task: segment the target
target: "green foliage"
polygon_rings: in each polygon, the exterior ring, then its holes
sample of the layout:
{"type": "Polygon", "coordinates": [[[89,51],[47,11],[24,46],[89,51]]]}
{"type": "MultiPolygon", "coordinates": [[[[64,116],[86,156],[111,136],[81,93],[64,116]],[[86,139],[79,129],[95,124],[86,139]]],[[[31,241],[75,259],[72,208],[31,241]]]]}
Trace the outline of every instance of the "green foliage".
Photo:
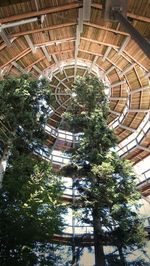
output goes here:
{"type": "MultiPolygon", "coordinates": [[[[36,262],[39,258],[38,252],[35,252],[35,249],[42,249],[46,248],[51,238],[54,233],[59,233],[63,224],[61,215],[64,211],[63,207],[61,207],[59,198],[62,194],[63,186],[59,179],[55,176],[49,163],[41,161],[37,161],[31,154],[22,154],[12,155],[9,161],[9,164],[5,173],[4,178],[3,187],[1,191],[0,203],[1,207],[0,212],[0,226],[1,248],[1,265],[6,265],[15,259],[16,263],[15,265],[29,265],[25,263],[26,259],[30,261],[33,258],[36,262]]],[[[32,262],[30,265],[37,265],[32,262]]]]}
{"type": "Polygon", "coordinates": [[[81,138],[80,145],[76,150],[76,159],[82,157],[82,161],[88,161],[91,163],[101,163],[104,153],[108,151],[108,149],[115,145],[117,142],[117,140],[111,129],[107,128],[107,118],[109,109],[107,99],[104,92],[104,85],[96,78],[91,76],[87,76],[84,78],[78,78],[73,89],[76,95],[73,99],[71,105],[67,110],[67,111],[64,115],[64,126],[66,126],[74,132],[84,132],[81,138]]]}
{"type": "MultiPolygon", "coordinates": [[[[75,84],[73,88],[73,91],[76,96],[72,98],[72,101],[70,105],[67,109],[67,111],[64,115],[64,123],[63,123],[66,130],[66,127],[72,131],[77,132],[82,132],[84,128],[88,128],[90,117],[90,113],[92,113],[96,108],[99,113],[100,111],[99,115],[102,114],[106,119],[108,112],[108,106],[107,99],[104,92],[104,85],[96,78],[92,76],[86,76],[85,78],[79,77],[76,80],[75,84]]],[[[95,117],[95,121],[97,119],[103,118],[98,116],[99,117],[95,117]]],[[[93,115],[96,115],[94,111],[93,115]]]]}
{"type": "Polygon", "coordinates": [[[108,254],[106,257],[106,265],[109,266],[117,266],[115,265],[119,266],[122,266],[122,264],[118,255],[114,254],[108,254]]]}
{"type": "Polygon", "coordinates": [[[89,113],[95,110],[96,106],[101,105],[106,105],[107,100],[106,96],[104,92],[104,84],[98,80],[98,78],[93,77],[95,76],[86,76],[85,78],[79,77],[77,77],[73,90],[74,91],[76,96],[74,99],[74,100],[78,106],[85,110],[89,113]]]}
{"type": "Polygon", "coordinates": [[[146,262],[142,259],[138,259],[134,261],[128,263],[127,266],[149,266],[149,262],[146,262]]]}
{"type": "MultiPolygon", "coordinates": [[[[106,257],[106,266],[122,266],[122,262],[120,260],[119,255],[115,254],[108,254],[106,257]]],[[[149,263],[140,258],[138,258],[134,260],[129,262],[126,262],[125,266],[149,266],[149,263]]]]}
{"type": "Polygon", "coordinates": [[[40,147],[44,140],[44,125],[46,122],[49,111],[50,95],[50,90],[49,86],[45,80],[34,80],[27,76],[23,76],[19,78],[10,78],[0,81],[0,123],[2,126],[0,132],[0,136],[5,142],[6,147],[9,151],[9,158],[7,164],[6,172],[4,173],[3,186],[1,190],[0,197],[0,264],[4,266],[9,265],[54,265],[54,261],[55,257],[52,251],[52,245],[49,243],[54,233],[60,233],[63,225],[62,215],[64,210],[60,203],[60,198],[63,191],[63,185],[53,171],[49,162],[43,161],[33,155],[33,151],[35,147],[40,147]]]}
{"type": "Polygon", "coordinates": [[[4,138],[8,137],[9,140],[14,139],[17,133],[21,135],[22,134],[26,140],[30,141],[36,138],[40,140],[41,136],[43,133],[43,129],[42,125],[46,122],[46,118],[48,113],[48,108],[46,107],[46,103],[49,104],[50,102],[50,90],[48,84],[45,80],[35,80],[26,75],[24,75],[18,78],[9,77],[5,79],[0,81],[0,124],[2,125],[0,133],[4,138]]]}
{"type": "MultiPolygon", "coordinates": [[[[135,181],[136,177],[132,169],[132,165],[129,161],[121,160],[117,154],[111,150],[116,146],[117,140],[112,130],[107,125],[108,105],[104,91],[104,85],[96,78],[89,76],[77,78],[74,88],[74,92],[76,95],[70,108],[64,116],[71,129],[72,126],[74,132],[82,132],[80,144],[75,147],[72,158],[72,164],[62,170],[67,175],[76,177],[76,185],[81,197],[81,204],[83,211],[82,221],[94,226],[95,248],[103,244],[105,245],[109,244],[114,245],[125,253],[126,248],[131,249],[140,248],[144,245],[145,235],[142,222],[138,214],[138,206],[137,202],[140,196],[136,189],[136,185],[135,181]]],[[[100,262],[96,262],[96,265],[100,265],[100,262]]]]}

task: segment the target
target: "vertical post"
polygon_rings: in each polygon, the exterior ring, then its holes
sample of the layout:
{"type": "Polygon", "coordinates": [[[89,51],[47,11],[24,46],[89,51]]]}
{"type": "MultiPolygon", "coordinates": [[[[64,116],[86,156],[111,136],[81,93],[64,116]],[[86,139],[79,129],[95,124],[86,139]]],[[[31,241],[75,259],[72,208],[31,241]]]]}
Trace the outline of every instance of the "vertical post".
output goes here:
{"type": "MultiPolygon", "coordinates": [[[[75,238],[75,222],[74,215],[72,215],[72,266],[76,266],[77,265],[76,262],[76,253],[75,238]]],[[[75,196],[74,185],[74,181],[75,181],[73,177],[72,182],[72,198],[73,204],[74,206],[75,196]]]]}

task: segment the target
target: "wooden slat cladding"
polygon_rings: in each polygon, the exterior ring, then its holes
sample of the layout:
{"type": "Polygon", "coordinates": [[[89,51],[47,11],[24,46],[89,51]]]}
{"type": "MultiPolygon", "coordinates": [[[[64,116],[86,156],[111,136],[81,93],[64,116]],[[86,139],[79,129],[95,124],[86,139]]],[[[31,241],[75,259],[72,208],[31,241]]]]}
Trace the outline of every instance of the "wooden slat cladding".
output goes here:
{"type": "Polygon", "coordinates": [[[21,3],[29,1],[28,2],[32,1],[30,0],[7,0],[3,1],[5,0],[0,0],[0,7],[3,6],[7,6],[8,8],[8,5],[14,5],[18,3],[21,3]]]}

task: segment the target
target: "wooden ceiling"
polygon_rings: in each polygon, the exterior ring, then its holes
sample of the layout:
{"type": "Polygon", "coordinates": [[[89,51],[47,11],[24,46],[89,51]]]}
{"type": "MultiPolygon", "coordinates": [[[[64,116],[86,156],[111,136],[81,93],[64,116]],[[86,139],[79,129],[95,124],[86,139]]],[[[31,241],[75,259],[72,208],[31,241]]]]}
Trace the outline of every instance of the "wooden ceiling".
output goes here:
{"type": "MultiPolygon", "coordinates": [[[[150,61],[137,44],[118,22],[108,21],[104,21],[103,15],[102,0],[84,1],[62,0],[30,0],[26,1],[22,0],[6,0],[0,2],[0,74],[2,79],[9,74],[18,76],[23,73],[31,73],[36,77],[43,75],[49,80],[54,94],[55,102],[53,107],[54,111],[49,120],[49,124],[57,129],[61,121],[61,116],[69,102],[71,95],[71,87],[74,81],[75,75],[85,75],[89,73],[97,74],[97,68],[101,77],[109,83],[110,114],[108,120],[109,125],[114,129],[119,138],[120,144],[120,155],[125,157],[136,163],[150,154],[150,61]],[[134,141],[129,140],[130,135],[134,141]]],[[[147,41],[150,41],[150,2],[146,0],[128,0],[128,6],[127,17],[130,22],[140,33],[147,41]]]]}

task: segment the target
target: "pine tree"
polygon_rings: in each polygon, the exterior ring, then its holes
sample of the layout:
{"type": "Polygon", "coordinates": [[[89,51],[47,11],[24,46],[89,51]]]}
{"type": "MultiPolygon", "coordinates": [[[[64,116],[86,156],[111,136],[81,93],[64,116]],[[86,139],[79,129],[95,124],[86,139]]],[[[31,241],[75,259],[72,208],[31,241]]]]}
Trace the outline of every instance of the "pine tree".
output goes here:
{"type": "Polygon", "coordinates": [[[0,122],[2,126],[0,131],[0,135],[9,151],[7,166],[3,180],[3,185],[0,192],[0,264],[4,266],[9,265],[52,265],[54,264],[54,256],[50,242],[54,233],[60,233],[63,225],[62,215],[64,212],[64,208],[60,203],[60,198],[63,192],[63,184],[53,171],[49,162],[43,161],[33,153],[37,150],[35,149],[40,149],[45,140],[44,127],[49,112],[50,94],[50,88],[45,80],[34,80],[26,75],[19,78],[10,78],[0,81],[0,122]]]}
{"type": "Polygon", "coordinates": [[[65,121],[64,125],[68,129],[80,134],[80,142],[72,152],[72,163],[62,169],[63,174],[76,178],[76,185],[81,197],[83,212],[82,221],[92,225],[94,232],[95,260],[95,266],[102,266],[106,265],[106,257],[104,253],[104,246],[109,245],[116,246],[119,252],[121,265],[125,265],[126,261],[126,251],[142,247],[144,243],[144,233],[142,224],[137,211],[137,202],[140,196],[137,192],[135,183],[136,177],[134,173],[130,162],[120,159],[118,155],[113,151],[116,144],[117,140],[113,132],[107,125],[107,119],[109,110],[106,96],[104,90],[104,85],[96,78],[92,76],[80,77],[76,80],[73,91],[76,96],[72,99],[72,103],[70,107],[64,115],[65,121]]]}
{"type": "Polygon", "coordinates": [[[38,80],[32,79],[30,76],[24,75],[18,78],[13,77],[9,77],[5,79],[0,81],[0,126],[0,137],[4,142],[6,146],[11,145],[15,139],[19,137],[27,143],[32,144],[32,148],[38,142],[39,145],[43,141],[44,133],[44,126],[46,122],[49,111],[49,106],[51,97],[50,96],[51,93],[49,85],[45,79],[38,80]]]}
{"type": "Polygon", "coordinates": [[[4,179],[0,197],[0,255],[1,253],[0,259],[1,265],[36,265],[37,262],[41,263],[47,260],[46,265],[53,265],[51,260],[53,256],[46,258],[44,254],[51,255],[51,247],[50,242],[53,234],[61,232],[63,225],[62,213],[64,213],[64,209],[59,202],[63,192],[63,186],[58,177],[53,173],[51,165],[47,162],[38,160],[31,154],[20,152],[14,148],[8,162],[8,166],[4,175],[4,179]]]}

